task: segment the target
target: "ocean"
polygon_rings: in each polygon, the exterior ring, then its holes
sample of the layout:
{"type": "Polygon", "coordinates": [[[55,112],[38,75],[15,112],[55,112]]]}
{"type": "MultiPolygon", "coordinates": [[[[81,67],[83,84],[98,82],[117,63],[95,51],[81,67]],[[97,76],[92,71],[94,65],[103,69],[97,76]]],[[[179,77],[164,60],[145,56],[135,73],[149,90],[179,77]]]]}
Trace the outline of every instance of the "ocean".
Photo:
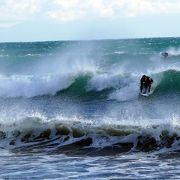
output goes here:
{"type": "Polygon", "coordinates": [[[83,41],[24,42],[14,43],[0,43],[0,178],[5,179],[130,179],[180,179],[180,50],[180,38],[147,38],[143,39],[109,40],[83,41]],[[152,87],[153,93],[147,97],[141,96],[139,92],[141,78],[143,74],[150,76],[154,81],[152,87]],[[162,52],[168,52],[168,57],[162,57],[162,52]]]}

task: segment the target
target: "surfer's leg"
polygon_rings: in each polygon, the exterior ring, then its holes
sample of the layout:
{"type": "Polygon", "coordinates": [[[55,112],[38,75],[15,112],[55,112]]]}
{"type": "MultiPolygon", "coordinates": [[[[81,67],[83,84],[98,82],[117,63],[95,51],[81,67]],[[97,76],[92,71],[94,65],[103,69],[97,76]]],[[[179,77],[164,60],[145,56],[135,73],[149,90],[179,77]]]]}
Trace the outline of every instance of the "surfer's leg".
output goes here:
{"type": "Polygon", "coordinates": [[[140,91],[142,94],[143,87],[142,83],[140,86],[140,91]]]}
{"type": "Polygon", "coordinates": [[[145,88],[144,94],[148,93],[147,92],[147,88],[145,88]]]}
{"type": "Polygon", "coordinates": [[[146,94],[148,90],[148,85],[146,84],[144,84],[144,92],[142,93],[146,94]]]}

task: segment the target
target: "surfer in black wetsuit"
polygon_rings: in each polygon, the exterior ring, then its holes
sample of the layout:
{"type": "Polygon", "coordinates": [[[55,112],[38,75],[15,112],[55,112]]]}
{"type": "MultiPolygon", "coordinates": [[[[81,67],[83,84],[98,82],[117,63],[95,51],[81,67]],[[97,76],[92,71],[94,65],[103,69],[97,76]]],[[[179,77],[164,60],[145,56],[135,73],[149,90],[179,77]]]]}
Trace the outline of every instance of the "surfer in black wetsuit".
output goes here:
{"type": "Polygon", "coordinates": [[[167,58],[169,56],[168,52],[162,52],[161,55],[165,58],[167,58]]]}
{"type": "Polygon", "coordinates": [[[153,79],[148,76],[144,75],[143,75],[140,81],[140,90],[141,94],[142,92],[144,87],[145,90],[146,91],[142,93],[148,93],[147,92],[147,91],[150,92],[152,83],[153,83],[153,79]]]}

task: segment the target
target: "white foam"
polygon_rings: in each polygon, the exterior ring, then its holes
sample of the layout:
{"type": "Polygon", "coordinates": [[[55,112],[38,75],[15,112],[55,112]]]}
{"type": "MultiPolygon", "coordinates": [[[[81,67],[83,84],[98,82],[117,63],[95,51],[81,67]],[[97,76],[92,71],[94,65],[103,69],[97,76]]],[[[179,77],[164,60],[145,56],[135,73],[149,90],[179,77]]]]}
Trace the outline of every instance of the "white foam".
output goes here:
{"type": "Polygon", "coordinates": [[[138,88],[137,83],[133,83],[129,85],[120,89],[116,90],[109,95],[109,99],[112,99],[120,101],[125,101],[132,100],[138,97],[139,93],[139,86],[138,88]]]}
{"type": "Polygon", "coordinates": [[[172,47],[167,50],[167,51],[170,57],[171,56],[179,56],[180,54],[180,48],[176,48],[172,47]]]}
{"type": "Polygon", "coordinates": [[[98,68],[93,59],[81,58],[83,59],[74,59],[70,60],[67,58],[63,57],[59,57],[56,59],[51,60],[53,61],[47,60],[41,61],[37,61],[33,67],[32,65],[32,71],[30,75],[25,74],[12,74],[10,75],[0,74],[0,97],[30,97],[42,95],[53,95],[58,91],[66,88],[72,84],[77,76],[96,72],[98,68]]]}
{"type": "Polygon", "coordinates": [[[112,93],[109,95],[108,99],[120,101],[125,101],[133,99],[137,97],[138,97],[139,91],[139,80],[141,76],[141,73],[140,75],[135,73],[127,73],[125,67],[123,66],[119,67],[116,67],[116,69],[110,69],[109,72],[105,73],[97,74],[94,75],[89,82],[88,86],[88,90],[92,90],[101,91],[105,89],[112,88],[114,89],[112,93]]]}
{"type": "Polygon", "coordinates": [[[114,54],[121,54],[119,55],[124,54],[126,53],[122,51],[115,51],[114,54]]]}
{"type": "Polygon", "coordinates": [[[123,86],[123,80],[124,80],[123,78],[121,79],[119,74],[101,73],[103,74],[95,74],[91,79],[89,82],[88,87],[89,90],[93,90],[100,91],[105,89],[115,87],[113,88],[123,86]]]}
{"type": "Polygon", "coordinates": [[[0,75],[0,96],[3,97],[29,97],[41,95],[49,94],[53,95],[59,90],[66,88],[72,83],[73,79],[69,74],[69,76],[57,75],[46,75],[42,76],[30,75],[32,76],[24,75],[14,75],[10,76],[0,75]]]}

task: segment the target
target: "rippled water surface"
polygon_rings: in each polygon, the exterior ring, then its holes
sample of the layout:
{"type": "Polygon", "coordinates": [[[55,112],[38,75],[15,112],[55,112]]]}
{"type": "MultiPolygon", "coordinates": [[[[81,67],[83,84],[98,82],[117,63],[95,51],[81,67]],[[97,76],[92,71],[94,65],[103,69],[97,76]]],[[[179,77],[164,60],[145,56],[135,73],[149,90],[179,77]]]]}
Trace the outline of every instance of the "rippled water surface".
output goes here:
{"type": "Polygon", "coordinates": [[[101,157],[88,157],[84,156],[80,157],[70,157],[63,155],[21,155],[11,154],[4,151],[4,155],[2,152],[0,159],[0,164],[1,168],[0,175],[1,178],[27,179],[29,178],[50,179],[54,178],[71,179],[106,179],[104,178],[113,179],[140,179],[138,178],[147,179],[180,179],[180,171],[179,173],[180,166],[179,162],[180,158],[179,155],[175,154],[171,155],[171,157],[165,155],[161,157],[162,156],[144,154],[138,153],[136,154],[132,153],[132,154],[101,157]]]}

